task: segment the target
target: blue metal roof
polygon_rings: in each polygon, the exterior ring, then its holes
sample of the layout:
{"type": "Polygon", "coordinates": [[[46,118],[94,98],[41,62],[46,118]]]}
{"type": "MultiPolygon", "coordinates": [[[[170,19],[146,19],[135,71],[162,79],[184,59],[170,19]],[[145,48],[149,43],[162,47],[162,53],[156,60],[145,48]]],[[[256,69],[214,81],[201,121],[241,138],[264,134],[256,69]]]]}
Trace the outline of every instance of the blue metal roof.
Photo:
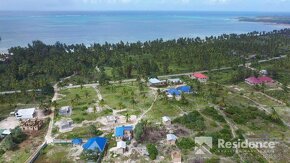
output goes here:
{"type": "Polygon", "coordinates": [[[124,136],[124,132],[127,131],[132,131],[133,130],[133,126],[122,126],[120,127],[116,127],[115,132],[115,136],[118,137],[123,137],[124,136]]]}
{"type": "Polygon", "coordinates": [[[177,88],[177,90],[187,93],[191,92],[191,87],[189,86],[181,86],[177,88]]]}
{"type": "Polygon", "coordinates": [[[101,152],[103,152],[105,148],[107,141],[107,139],[103,137],[93,137],[95,138],[90,138],[87,142],[87,143],[83,145],[84,150],[97,150],[101,152]]]}
{"type": "Polygon", "coordinates": [[[83,139],[77,138],[73,139],[72,140],[72,144],[78,145],[82,144],[83,141],[81,140],[83,139]]]}
{"type": "Polygon", "coordinates": [[[170,89],[166,91],[169,93],[169,94],[177,96],[181,94],[177,89],[173,88],[170,89]]]}

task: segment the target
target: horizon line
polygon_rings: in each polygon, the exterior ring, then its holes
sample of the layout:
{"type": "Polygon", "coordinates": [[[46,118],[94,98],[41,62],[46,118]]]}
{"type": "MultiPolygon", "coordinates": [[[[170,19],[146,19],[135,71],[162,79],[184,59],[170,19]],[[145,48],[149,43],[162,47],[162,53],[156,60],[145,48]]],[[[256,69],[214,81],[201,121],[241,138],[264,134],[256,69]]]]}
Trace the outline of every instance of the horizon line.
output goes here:
{"type": "Polygon", "coordinates": [[[242,10],[238,11],[224,10],[144,10],[112,10],[114,9],[110,10],[110,9],[108,10],[0,10],[0,12],[226,12],[239,13],[237,12],[251,13],[255,12],[256,13],[290,13],[290,11],[252,11],[242,10]]]}

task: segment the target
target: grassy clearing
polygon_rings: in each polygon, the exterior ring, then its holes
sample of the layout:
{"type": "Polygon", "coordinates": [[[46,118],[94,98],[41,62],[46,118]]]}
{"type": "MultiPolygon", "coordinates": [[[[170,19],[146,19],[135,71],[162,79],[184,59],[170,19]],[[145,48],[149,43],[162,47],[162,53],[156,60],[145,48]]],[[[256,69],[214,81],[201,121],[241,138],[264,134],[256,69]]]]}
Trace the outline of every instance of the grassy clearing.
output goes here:
{"type": "Polygon", "coordinates": [[[127,109],[127,113],[131,115],[138,115],[142,113],[144,111],[151,106],[152,102],[153,102],[154,96],[150,90],[143,84],[139,85],[137,82],[133,82],[129,84],[119,84],[104,86],[100,87],[100,91],[106,104],[112,108],[115,109],[127,109]]]}
{"type": "MultiPolygon", "coordinates": [[[[87,111],[88,107],[93,107],[97,100],[97,96],[96,92],[93,88],[89,88],[83,87],[85,88],[80,88],[68,89],[60,91],[60,95],[61,94],[65,96],[61,99],[57,101],[58,107],[59,108],[63,106],[73,106],[73,112],[71,116],[71,118],[75,121],[73,122],[79,123],[83,121],[84,120],[94,120],[98,117],[98,113],[91,113],[89,114],[85,111],[87,111]]],[[[55,120],[59,120],[61,117],[57,115],[55,120]]]]}
{"type": "Polygon", "coordinates": [[[57,163],[69,163],[74,162],[69,158],[68,153],[69,155],[69,151],[68,149],[72,146],[70,145],[49,145],[44,149],[38,158],[35,163],[52,163],[50,162],[57,163]]]}
{"type": "Polygon", "coordinates": [[[101,126],[98,124],[91,124],[93,125],[88,125],[81,127],[74,128],[71,132],[62,133],[58,135],[57,139],[65,139],[82,138],[87,139],[92,137],[101,135],[103,133],[97,130],[97,128],[101,126]]]}

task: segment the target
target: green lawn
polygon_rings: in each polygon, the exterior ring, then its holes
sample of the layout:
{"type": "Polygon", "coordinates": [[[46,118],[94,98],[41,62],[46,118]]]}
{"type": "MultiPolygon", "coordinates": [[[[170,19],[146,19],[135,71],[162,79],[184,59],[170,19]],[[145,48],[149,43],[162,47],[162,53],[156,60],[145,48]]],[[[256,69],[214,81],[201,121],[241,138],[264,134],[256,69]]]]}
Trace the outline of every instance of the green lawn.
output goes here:
{"type": "Polygon", "coordinates": [[[57,163],[70,163],[75,162],[70,159],[68,155],[69,154],[69,150],[67,150],[71,148],[71,145],[49,145],[44,149],[38,158],[35,162],[36,163],[52,163],[50,162],[57,163]]]}
{"type": "Polygon", "coordinates": [[[95,128],[95,129],[101,126],[98,124],[93,124],[92,126],[88,125],[81,127],[74,128],[72,131],[64,133],[60,133],[57,138],[60,139],[66,139],[81,138],[85,138],[87,139],[95,136],[99,136],[100,133],[98,132],[94,132],[97,130],[92,130],[92,128],[90,127],[94,126],[95,128]]]}

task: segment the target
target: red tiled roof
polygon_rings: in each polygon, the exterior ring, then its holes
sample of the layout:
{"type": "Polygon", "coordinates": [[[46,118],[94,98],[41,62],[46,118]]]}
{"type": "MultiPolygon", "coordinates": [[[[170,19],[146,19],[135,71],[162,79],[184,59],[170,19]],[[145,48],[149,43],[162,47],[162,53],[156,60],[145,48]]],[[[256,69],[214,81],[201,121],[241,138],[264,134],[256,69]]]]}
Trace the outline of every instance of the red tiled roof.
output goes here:
{"type": "Polygon", "coordinates": [[[192,75],[196,78],[200,79],[209,78],[207,76],[201,73],[195,73],[192,75]]]}
{"type": "Polygon", "coordinates": [[[265,76],[261,77],[257,77],[259,78],[253,77],[247,78],[246,81],[248,81],[250,83],[255,84],[259,84],[273,82],[273,79],[269,77],[265,76]]]}
{"type": "Polygon", "coordinates": [[[265,76],[261,77],[258,77],[258,79],[259,81],[264,83],[267,82],[273,82],[273,79],[269,77],[265,76]]]}

